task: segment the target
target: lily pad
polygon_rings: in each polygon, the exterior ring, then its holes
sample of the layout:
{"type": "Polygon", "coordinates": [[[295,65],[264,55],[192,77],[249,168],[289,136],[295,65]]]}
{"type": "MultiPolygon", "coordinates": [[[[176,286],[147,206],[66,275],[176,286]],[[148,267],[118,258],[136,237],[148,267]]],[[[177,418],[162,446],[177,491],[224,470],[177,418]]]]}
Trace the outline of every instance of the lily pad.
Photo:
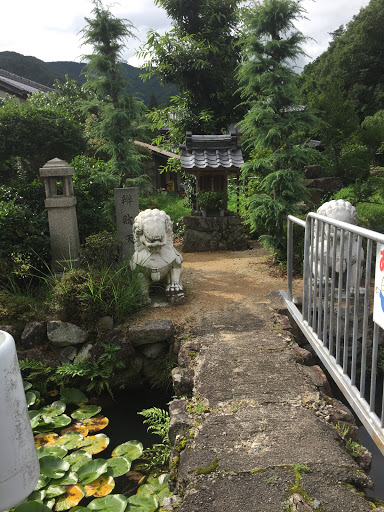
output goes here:
{"type": "Polygon", "coordinates": [[[45,422],[53,421],[52,420],[53,418],[60,415],[64,413],[66,408],[66,404],[60,401],[56,401],[51,404],[47,406],[42,408],[41,411],[40,411],[45,422]]]}
{"type": "Polygon", "coordinates": [[[100,498],[95,499],[88,504],[87,508],[93,510],[98,510],[104,512],[124,512],[126,508],[127,504],[127,499],[124,495],[120,494],[115,494],[100,498]]]}
{"type": "Polygon", "coordinates": [[[87,428],[81,424],[77,423],[76,423],[65,429],[61,430],[61,435],[63,435],[69,432],[76,432],[81,434],[84,438],[87,437],[89,432],[87,428]]]}
{"type": "Polygon", "coordinates": [[[77,510],[81,510],[84,507],[76,507],[76,505],[80,502],[84,495],[84,490],[82,486],[78,484],[74,485],[70,485],[66,486],[66,493],[62,496],[57,499],[56,504],[54,508],[55,511],[63,511],[71,509],[75,506],[77,510]]]}
{"type": "Polygon", "coordinates": [[[88,462],[92,459],[92,455],[88,452],[84,450],[77,450],[72,453],[63,459],[71,465],[71,470],[77,472],[80,467],[88,462]]]}
{"type": "Polygon", "coordinates": [[[68,450],[63,446],[50,446],[44,445],[46,446],[38,447],[36,451],[39,459],[41,458],[49,455],[58,457],[62,458],[66,455],[68,450]]]}
{"type": "Polygon", "coordinates": [[[104,474],[95,480],[84,486],[85,494],[87,498],[92,496],[97,497],[103,497],[109,495],[115,487],[115,483],[114,479],[110,476],[104,474]]]}
{"type": "Polygon", "coordinates": [[[55,484],[65,486],[70,485],[74,485],[78,483],[78,476],[76,472],[70,470],[72,469],[72,468],[66,472],[62,478],[55,480],[55,484]]]}
{"type": "Polygon", "coordinates": [[[54,428],[61,428],[66,426],[72,422],[70,421],[72,421],[70,417],[64,414],[61,415],[54,418],[54,428]]]}
{"type": "Polygon", "coordinates": [[[79,468],[78,473],[79,482],[83,485],[87,485],[95,480],[105,473],[106,473],[107,469],[107,464],[106,460],[102,459],[96,459],[88,462],[79,468]]]}
{"type": "Polygon", "coordinates": [[[56,442],[57,445],[64,446],[69,450],[71,450],[80,447],[83,440],[84,439],[82,435],[77,432],[68,432],[59,438],[56,442]]]}
{"type": "Polygon", "coordinates": [[[89,436],[82,441],[79,446],[84,450],[92,454],[96,454],[102,451],[108,446],[109,442],[109,438],[104,434],[97,434],[94,436],[89,436]]]}
{"type": "Polygon", "coordinates": [[[44,489],[43,489],[36,491],[36,490],[31,493],[28,497],[28,500],[33,501],[43,501],[46,495],[46,490],[44,489]]]}
{"type": "Polygon", "coordinates": [[[32,383],[23,380],[23,387],[25,392],[32,388],[32,383]]]}
{"type": "Polygon", "coordinates": [[[59,435],[55,433],[49,433],[47,434],[37,434],[34,439],[35,439],[35,444],[36,448],[43,446],[54,446],[59,438],[59,435]]]}
{"type": "Polygon", "coordinates": [[[139,495],[138,494],[131,496],[128,500],[129,506],[129,510],[132,511],[136,510],[142,512],[155,512],[159,506],[159,502],[156,496],[149,494],[141,494],[139,495]]]}
{"type": "Polygon", "coordinates": [[[140,486],[137,492],[138,495],[142,494],[155,495],[159,502],[162,503],[163,499],[170,496],[173,494],[169,491],[168,482],[169,478],[169,474],[163,474],[158,477],[150,476],[144,484],[140,486]]]}
{"type": "Polygon", "coordinates": [[[68,404],[69,403],[76,403],[74,404],[84,403],[88,402],[88,399],[84,393],[78,389],[74,388],[65,388],[60,391],[60,400],[68,404]]]}
{"type": "Polygon", "coordinates": [[[27,501],[17,506],[14,510],[14,512],[51,512],[51,510],[47,506],[42,503],[38,501],[27,501]]]}
{"type": "Polygon", "coordinates": [[[52,479],[44,475],[40,474],[38,481],[35,488],[35,491],[37,491],[41,489],[47,485],[50,481],[52,479]]]}
{"type": "Polygon", "coordinates": [[[74,411],[70,416],[74,419],[79,419],[81,420],[90,418],[94,416],[100,412],[101,411],[101,407],[100,406],[90,405],[86,405],[74,411]]]}
{"type": "Polygon", "coordinates": [[[81,421],[81,425],[82,425],[88,429],[89,433],[94,433],[104,429],[104,428],[108,426],[109,422],[108,418],[107,418],[103,416],[98,416],[92,418],[86,419],[81,421]]]}
{"type": "Polygon", "coordinates": [[[55,484],[51,484],[45,489],[46,495],[47,498],[51,498],[62,495],[63,494],[66,492],[66,488],[64,486],[55,484]]]}
{"type": "Polygon", "coordinates": [[[29,416],[31,424],[32,429],[35,429],[38,425],[40,421],[41,414],[40,411],[34,410],[30,410],[32,411],[28,411],[29,416]]]}
{"type": "Polygon", "coordinates": [[[61,458],[53,456],[47,456],[40,459],[40,472],[44,475],[54,479],[62,478],[70,466],[68,462],[62,460],[61,458]]]}
{"type": "Polygon", "coordinates": [[[29,392],[25,393],[26,402],[28,407],[32,406],[36,401],[39,398],[40,394],[38,391],[27,391],[29,392]]]}
{"type": "Polygon", "coordinates": [[[127,442],[120,445],[114,449],[112,453],[112,457],[116,457],[121,456],[125,457],[131,461],[138,459],[142,455],[143,451],[143,446],[141,442],[134,440],[132,440],[127,442]]]}
{"type": "Polygon", "coordinates": [[[110,468],[112,472],[112,477],[117,477],[121,476],[125,474],[130,470],[131,466],[131,462],[127,459],[124,457],[116,457],[114,458],[108,459],[107,462],[108,468],[110,468]]]}

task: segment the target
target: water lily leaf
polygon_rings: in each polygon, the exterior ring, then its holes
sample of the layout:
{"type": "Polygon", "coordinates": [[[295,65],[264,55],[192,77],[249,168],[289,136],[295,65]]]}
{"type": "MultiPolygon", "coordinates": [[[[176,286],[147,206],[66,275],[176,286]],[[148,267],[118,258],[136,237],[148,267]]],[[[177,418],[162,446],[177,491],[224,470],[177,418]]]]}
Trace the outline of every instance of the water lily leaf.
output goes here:
{"type": "Polygon", "coordinates": [[[97,434],[94,436],[89,436],[82,441],[79,446],[86,451],[92,454],[96,454],[102,451],[108,446],[109,442],[109,438],[104,434],[97,434]]]}
{"type": "Polygon", "coordinates": [[[93,510],[99,510],[103,512],[124,512],[126,508],[127,503],[127,499],[124,495],[120,494],[115,494],[113,495],[109,495],[105,497],[95,499],[88,504],[87,508],[93,510]]]}
{"type": "Polygon", "coordinates": [[[44,475],[40,474],[38,481],[34,490],[37,491],[41,489],[47,485],[50,481],[52,479],[44,475]]]}
{"type": "Polygon", "coordinates": [[[108,468],[111,468],[113,477],[117,477],[121,476],[125,474],[129,471],[131,466],[131,462],[127,459],[124,457],[117,457],[109,459],[107,461],[108,468]]]}
{"type": "Polygon", "coordinates": [[[69,463],[65,461],[58,457],[52,456],[47,456],[40,459],[40,472],[44,475],[54,479],[62,478],[70,467],[69,463]]]}
{"type": "Polygon", "coordinates": [[[55,503],[55,498],[51,498],[49,499],[45,499],[43,502],[51,511],[55,503]]]}
{"type": "Polygon", "coordinates": [[[107,469],[107,464],[106,460],[102,459],[96,459],[88,462],[79,468],[78,473],[77,471],[79,480],[82,485],[86,485],[95,480],[105,473],[106,473],[107,469]]]}
{"type": "Polygon", "coordinates": [[[65,486],[53,484],[51,484],[45,489],[46,495],[47,498],[51,498],[62,495],[63,494],[67,491],[66,490],[65,486]]]}
{"type": "Polygon", "coordinates": [[[64,446],[69,450],[71,450],[80,447],[82,442],[83,442],[83,437],[80,433],[76,432],[68,432],[59,438],[56,442],[57,445],[64,446]]]}
{"type": "Polygon", "coordinates": [[[84,403],[88,402],[88,399],[84,393],[78,389],[74,388],[65,388],[60,391],[60,400],[68,404],[69,403],[76,403],[74,404],[84,403]]]}
{"type": "Polygon", "coordinates": [[[165,497],[169,497],[172,493],[170,491],[168,486],[169,474],[163,474],[158,477],[150,476],[144,484],[139,487],[137,494],[155,495],[161,504],[165,497]]]}
{"type": "Polygon", "coordinates": [[[44,445],[46,446],[39,447],[36,451],[39,459],[46,456],[50,455],[62,458],[66,455],[68,450],[63,446],[50,446],[44,445]]]}
{"type": "Polygon", "coordinates": [[[34,491],[28,496],[28,500],[31,501],[43,501],[43,498],[44,500],[46,494],[46,490],[45,489],[41,489],[43,490],[34,491]]]}
{"type": "Polygon", "coordinates": [[[129,510],[136,510],[142,512],[155,512],[159,506],[159,501],[155,495],[147,494],[141,494],[139,495],[137,494],[132,496],[128,500],[129,506],[129,510]]]}
{"type": "Polygon", "coordinates": [[[26,391],[30,389],[31,387],[32,389],[32,383],[23,380],[23,385],[24,391],[26,391]]]}
{"type": "Polygon", "coordinates": [[[112,453],[112,457],[124,456],[125,457],[132,461],[138,458],[142,455],[143,451],[143,446],[141,442],[134,440],[122,444],[115,448],[112,453]]]}
{"type": "Polygon", "coordinates": [[[52,397],[57,396],[59,393],[57,389],[53,389],[53,390],[48,391],[48,395],[52,397]]]}
{"type": "Polygon", "coordinates": [[[30,410],[32,411],[28,411],[29,416],[31,424],[32,429],[34,429],[38,426],[40,419],[41,415],[40,411],[34,410],[30,410]]]}
{"type": "Polygon", "coordinates": [[[66,426],[72,422],[70,421],[72,421],[70,417],[64,414],[61,415],[54,418],[54,427],[56,428],[60,428],[66,426]]]}
{"type": "Polygon", "coordinates": [[[115,481],[111,476],[105,475],[100,476],[100,477],[86,485],[84,487],[86,497],[94,496],[97,497],[102,497],[106,496],[111,493],[115,486],[115,481]]]}
{"type": "Polygon", "coordinates": [[[54,508],[55,511],[62,511],[71,509],[75,506],[77,510],[81,510],[84,507],[76,507],[76,505],[80,502],[84,495],[84,490],[82,486],[78,484],[74,485],[70,485],[66,486],[66,493],[62,496],[59,497],[54,508]]]}
{"type": "Polygon", "coordinates": [[[71,470],[77,472],[80,467],[91,460],[92,459],[92,455],[88,452],[84,450],[76,450],[76,451],[65,457],[64,460],[68,462],[71,466],[71,470]]]}
{"type": "Polygon", "coordinates": [[[27,501],[17,506],[14,510],[14,512],[52,512],[50,511],[52,510],[42,503],[38,501],[27,501]]]}
{"type": "Polygon", "coordinates": [[[47,406],[42,408],[41,411],[40,411],[45,422],[47,422],[52,421],[52,417],[53,418],[60,415],[64,413],[66,408],[66,404],[60,401],[56,401],[51,404],[47,406]]]}
{"type": "Polygon", "coordinates": [[[59,435],[55,433],[50,433],[48,434],[37,434],[34,439],[35,439],[35,444],[36,448],[43,446],[51,446],[55,445],[57,440],[59,439],[59,435]]]}
{"type": "Polygon", "coordinates": [[[81,407],[73,412],[70,416],[74,419],[79,419],[81,420],[90,418],[94,416],[100,412],[101,411],[101,407],[100,406],[92,405],[86,405],[82,407],[81,407]]]}
{"type": "Polygon", "coordinates": [[[86,419],[81,421],[81,425],[85,426],[88,429],[89,433],[94,433],[99,431],[105,428],[109,423],[109,419],[103,416],[98,416],[92,418],[86,419]]]}
{"type": "Polygon", "coordinates": [[[76,472],[72,471],[71,470],[67,471],[63,477],[54,481],[58,485],[66,486],[69,485],[73,485],[78,483],[78,476],[76,472]]]}
{"type": "Polygon", "coordinates": [[[28,391],[25,395],[26,400],[27,404],[28,407],[34,404],[36,401],[38,397],[37,394],[39,393],[36,391],[28,391]]]}
{"type": "Polygon", "coordinates": [[[81,434],[84,438],[88,436],[88,430],[86,427],[79,423],[76,423],[65,429],[61,430],[61,435],[63,435],[67,433],[68,432],[77,432],[81,434]]]}

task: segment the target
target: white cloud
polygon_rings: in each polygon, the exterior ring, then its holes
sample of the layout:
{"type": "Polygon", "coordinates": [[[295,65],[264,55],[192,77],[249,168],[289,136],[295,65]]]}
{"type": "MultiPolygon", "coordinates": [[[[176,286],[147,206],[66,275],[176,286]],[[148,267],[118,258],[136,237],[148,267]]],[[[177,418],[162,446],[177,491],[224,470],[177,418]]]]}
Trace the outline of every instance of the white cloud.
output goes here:
{"type": "MultiPolygon", "coordinates": [[[[85,25],[84,17],[90,17],[93,6],[92,0],[67,0],[63,2],[56,0],[11,0],[3,3],[1,8],[0,27],[0,51],[14,51],[26,55],[31,55],[45,61],[72,60],[79,61],[82,54],[87,53],[87,48],[81,46],[81,36],[79,32],[85,25]]],[[[368,4],[370,0],[319,0],[315,3],[311,0],[304,0],[303,5],[307,10],[309,20],[303,20],[297,25],[305,35],[313,37],[316,41],[309,41],[305,49],[312,59],[316,57],[327,48],[330,37],[328,33],[349,22],[354,14],[358,13],[360,8],[368,4]]],[[[171,28],[171,22],[164,10],[155,6],[153,0],[120,0],[120,4],[112,4],[111,9],[115,16],[129,19],[137,29],[136,34],[138,39],[132,39],[127,42],[128,47],[123,57],[132,64],[139,63],[133,52],[146,40],[146,34],[150,27],[162,33],[171,28]]]]}

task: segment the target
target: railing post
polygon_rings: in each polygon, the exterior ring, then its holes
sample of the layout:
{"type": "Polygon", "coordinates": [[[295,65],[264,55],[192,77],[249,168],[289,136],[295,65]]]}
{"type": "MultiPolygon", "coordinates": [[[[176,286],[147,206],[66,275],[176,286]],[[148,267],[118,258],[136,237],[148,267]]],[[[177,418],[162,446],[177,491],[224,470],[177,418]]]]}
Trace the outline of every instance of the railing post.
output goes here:
{"type": "Polygon", "coordinates": [[[288,215],[287,230],[287,297],[289,301],[292,301],[293,296],[292,293],[292,283],[293,261],[293,224],[291,220],[288,215]]]}
{"type": "Polygon", "coordinates": [[[310,294],[309,285],[309,281],[311,269],[310,268],[310,244],[311,224],[311,220],[308,215],[306,219],[305,232],[304,250],[303,279],[303,304],[302,306],[303,320],[308,320],[308,311],[307,311],[309,300],[309,292],[310,294]]]}

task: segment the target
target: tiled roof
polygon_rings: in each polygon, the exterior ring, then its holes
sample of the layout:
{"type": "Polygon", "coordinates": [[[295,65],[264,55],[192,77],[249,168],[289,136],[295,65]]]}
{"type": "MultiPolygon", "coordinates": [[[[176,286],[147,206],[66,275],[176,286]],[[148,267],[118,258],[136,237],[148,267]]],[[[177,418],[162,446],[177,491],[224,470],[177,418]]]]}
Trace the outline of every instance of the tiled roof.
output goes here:
{"type": "Polygon", "coordinates": [[[181,152],[181,165],[182,169],[191,169],[195,168],[202,169],[217,169],[221,168],[228,169],[234,168],[239,169],[244,163],[240,145],[236,135],[193,135],[187,131],[186,141],[185,145],[180,146],[181,152]]]}
{"type": "Polygon", "coordinates": [[[35,93],[39,90],[45,92],[53,91],[53,89],[51,88],[33,81],[19,76],[4,70],[0,69],[0,88],[9,93],[10,94],[14,94],[18,96],[25,97],[29,94],[35,93]]]}

